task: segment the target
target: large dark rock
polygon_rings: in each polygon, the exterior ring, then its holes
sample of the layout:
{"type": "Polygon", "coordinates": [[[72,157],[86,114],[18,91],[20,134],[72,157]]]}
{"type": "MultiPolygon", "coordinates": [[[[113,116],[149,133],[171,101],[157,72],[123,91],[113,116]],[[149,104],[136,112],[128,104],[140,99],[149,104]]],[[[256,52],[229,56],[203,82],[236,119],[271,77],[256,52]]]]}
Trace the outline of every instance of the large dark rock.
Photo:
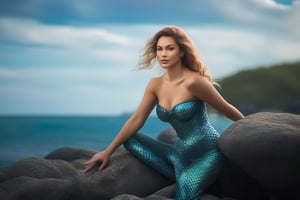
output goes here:
{"type": "Polygon", "coordinates": [[[171,184],[169,180],[162,176],[133,156],[122,147],[121,147],[111,156],[110,165],[102,171],[98,171],[97,166],[88,173],[81,173],[84,167],[83,163],[89,159],[96,152],[77,148],[61,148],[51,153],[45,158],[30,158],[19,161],[5,168],[0,171],[0,199],[21,200],[31,199],[44,200],[55,200],[68,199],[77,200],[109,199],[122,194],[130,194],[140,196],[147,196],[171,184]]]}
{"type": "MultiPolygon", "coordinates": [[[[133,156],[121,146],[112,156],[108,167],[102,171],[98,171],[97,166],[86,174],[82,173],[84,164],[96,151],[87,150],[78,148],[62,148],[54,151],[44,158],[27,158],[0,170],[0,199],[15,200],[88,200],[99,199],[103,200],[110,199],[119,200],[123,199],[142,200],[162,200],[171,199],[175,190],[175,185],[170,181],[133,156]]],[[[249,200],[294,199],[293,196],[299,196],[300,164],[299,158],[300,148],[300,119],[298,115],[269,113],[258,113],[249,116],[235,123],[223,133],[219,141],[220,149],[226,157],[223,170],[218,178],[205,192],[200,200],[249,200]]],[[[162,142],[173,143],[176,136],[175,130],[171,128],[163,131],[159,138],[162,142]]]]}
{"type": "Polygon", "coordinates": [[[300,186],[299,182],[300,178],[300,120],[300,116],[298,115],[283,113],[273,113],[263,112],[250,115],[241,120],[236,122],[223,133],[219,141],[219,146],[224,155],[231,161],[245,172],[256,181],[259,186],[267,193],[270,199],[300,199],[300,186]]]}
{"type": "Polygon", "coordinates": [[[146,197],[139,197],[135,195],[129,194],[123,194],[116,197],[110,200],[170,200],[174,193],[176,188],[175,184],[168,186],[146,197]]]}

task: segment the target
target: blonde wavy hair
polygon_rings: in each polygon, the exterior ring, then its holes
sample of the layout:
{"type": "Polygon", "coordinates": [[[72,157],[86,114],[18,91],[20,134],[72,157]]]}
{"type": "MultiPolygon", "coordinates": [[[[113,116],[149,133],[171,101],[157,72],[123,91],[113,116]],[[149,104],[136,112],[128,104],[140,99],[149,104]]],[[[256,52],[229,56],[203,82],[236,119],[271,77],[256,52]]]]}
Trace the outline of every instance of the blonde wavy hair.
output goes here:
{"type": "Polygon", "coordinates": [[[195,72],[199,72],[203,76],[207,78],[211,83],[217,84],[212,78],[202,60],[193,42],[186,32],[180,28],[176,26],[166,26],[154,35],[146,44],[144,48],[144,53],[141,55],[138,68],[141,69],[148,69],[152,68],[156,60],[156,49],[158,41],[162,36],[172,37],[179,47],[182,52],[184,53],[182,57],[182,62],[183,66],[195,72]]]}

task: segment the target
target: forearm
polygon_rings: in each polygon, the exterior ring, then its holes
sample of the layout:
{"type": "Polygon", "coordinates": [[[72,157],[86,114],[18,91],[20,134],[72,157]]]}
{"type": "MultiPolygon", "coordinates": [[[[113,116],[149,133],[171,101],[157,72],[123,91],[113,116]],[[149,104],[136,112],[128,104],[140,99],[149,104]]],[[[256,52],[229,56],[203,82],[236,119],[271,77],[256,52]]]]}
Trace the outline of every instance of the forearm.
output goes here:
{"type": "Polygon", "coordinates": [[[122,128],[118,134],[112,142],[104,151],[110,155],[122,144],[125,142],[132,136],[143,126],[144,122],[144,120],[142,120],[136,117],[132,116],[133,117],[129,118],[122,128]]]}
{"type": "Polygon", "coordinates": [[[244,116],[238,109],[233,106],[234,105],[229,104],[229,107],[224,111],[224,115],[230,119],[234,121],[240,120],[240,119],[244,118],[244,116]]]}

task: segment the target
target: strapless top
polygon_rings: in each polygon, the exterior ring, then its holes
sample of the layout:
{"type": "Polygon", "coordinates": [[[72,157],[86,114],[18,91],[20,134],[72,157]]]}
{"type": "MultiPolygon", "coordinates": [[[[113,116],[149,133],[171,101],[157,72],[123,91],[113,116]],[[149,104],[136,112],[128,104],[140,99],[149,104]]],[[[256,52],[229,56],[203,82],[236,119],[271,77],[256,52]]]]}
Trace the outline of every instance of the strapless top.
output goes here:
{"type": "Polygon", "coordinates": [[[200,100],[188,100],[190,101],[185,101],[176,105],[170,110],[163,107],[157,104],[156,108],[156,112],[159,119],[165,122],[169,122],[175,130],[177,134],[176,145],[182,146],[179,149],[190,154],[192,151],[194,155],[199,155],[200,151],[205,151],[216,148],[216,144],[219,134],[211,125],[208,120],[207,109],[204,101],[200,100]],[[197,147],[201,146],[201,148],[197,147]],[[197,149],[197,151],[194,150],[197,149]]]}
{"type": "Polygon", "coordinates": [[[161,120],[165,122],[170,122],[172,125],[172,121],[178,121],[176,120],[184,121],[188,121],[192,118],[195,117],[200,119],[198,120],[207,120],[207,116],[205,103],[201,100],[189,100],[180,103],[176,105],[170,110],[167,109],[157,104],[156,110],[158,118],[161,120]]]}

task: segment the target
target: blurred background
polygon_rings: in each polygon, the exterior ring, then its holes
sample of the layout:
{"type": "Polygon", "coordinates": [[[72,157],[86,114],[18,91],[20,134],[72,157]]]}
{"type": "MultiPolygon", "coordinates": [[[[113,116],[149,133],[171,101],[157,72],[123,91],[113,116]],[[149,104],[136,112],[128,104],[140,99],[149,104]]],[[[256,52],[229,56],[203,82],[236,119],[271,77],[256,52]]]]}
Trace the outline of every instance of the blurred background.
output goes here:
{"type": "Polygon", "coordinates": [[[241,70],[292,62],[300,61],[300,26],[298,26],[300,17],[300,5],[298,0],[229,0],[225,1],[217,0],[191,0],[187,2],[178,0],[153,1],[129,0],[124,1],[110,0],[5,0],[0,2],[0,114],[19,115],[35,114],[76,115],[111,115],[130,112],[135,109],[143,94],[144,88],[152,76],[159,75],[158,70],[146,71],[135,71],[141,51],[148,39],[157,31],[165,25],[178,25],[185,29],[194,40],[211,74],[217,79],[221,79],[241,70]]]}
{"type": "MultiPolygon", "coordinates": [[[[139,58],[146,41],[165,25],[176,25],[184,28],[194,41],[209,71],[222,85],[221,94],[245,113],[249,114],[260,111],[272,111],[300,113],[300,92],[299,88],[300,66],[300,0],[192,0],[188,1],[174,0],[125,0],[1,0],[0,5],[0,145],[0,167],[29,155],[43,156],[51,150],[63,146],[72,145],[90,148],[102,148],[110,141],[130,113],[136,108],[151,77],[160,75],[161,71],[156,66],[153,70],[143,71],[135,71],[139,58]],[[100,132],[108,137],[100,141],[100,132]]],[[[222,118],[212,118],[220,132],[231,124],[222,118]]],[[[148,132],[156,133],[166,127],[150,120],[148,132]]]]}

